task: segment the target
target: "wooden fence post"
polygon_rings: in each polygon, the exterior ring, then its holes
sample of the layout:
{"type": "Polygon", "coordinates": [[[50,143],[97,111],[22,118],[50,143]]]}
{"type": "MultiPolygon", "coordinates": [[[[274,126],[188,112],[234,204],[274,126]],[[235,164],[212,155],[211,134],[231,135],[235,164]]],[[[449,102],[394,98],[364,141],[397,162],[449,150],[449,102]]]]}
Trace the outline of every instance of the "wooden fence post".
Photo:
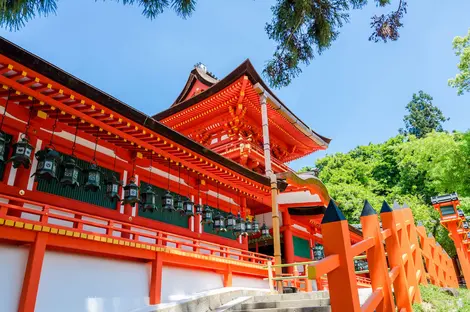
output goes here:
{"type": "MultiPolygon", "coordinates": [[[[406,311],[412,311],[412,302],[407,281],[407,277],[403,263],[403,254],[400,244],[397,222],[396,212],[392,210],[390,206],[384,201],[381,210],[381,214],[382,226],[384,230],[390,230],[390,235],[385,240],[389,263],[391,268],[390,274],[392,278],[396,300],[396,304],[399,311],[403,309],[406,311]]],[[[400,228],[405,225],[399,224],[400,228]]]]}
{"type": "Polygon", "coordinates": [[[362,212],[360,220],[362,225],[363,239],[372,238],[374,239],[374,246],[366,251],[369,270],[373,292],[377,289],[381,288],[383,293],[383,299],[376,309],[377,312],[382,312],[395,311],[396,309],[392,292],[390,276],[389,277],[387,262],[384,247],[382,242],[383,238],[376,212],[366,199],[362,212]]]}
{"type": "Polygon", "coordinates": [[[411,252],[413,259],[414,266],[417,271],[416,272],[417,283],[420,284],[427,285],[426,273],[424,268],[423,259],[422,253],[419,244],[417,230],[414,219],[413,214],[409,206],[405,202],[402,208],[402,212],[406,219],[410,221],[409,230],[409,236],[410,244],[412,248],[412,252],[411,252]]]}
{"type": "Polygon", "coordinates": [[[329,203],[322,220],[322,231],[325,256],[338,255],[339,259],[341,265],[327,274],[329,288],[331,308],[333,312],[342,312],[346,311],[351,312],[360,311],[360,304],[358,295],[357,284],[353,259],[353,254],[351,248],[350,237],[348,223],[342,213],[332,199],[329,203]]]}
{"type": "Polygon", "coordinates": [[[410,294],[410,298],[413,302],[422,303],[420,292],[418,285],[418,280],[417,271],[415,266],[413,253],[418,246],[412,246],[410,240],[414,225],[407,215],[405,210],[401,208],[397,203],[393,205],[399,209],[394,209],[395,219],[399,225],[396,225],[399,227],[398,232],[401,250],[402,250],[402,257],[410,294]]]}

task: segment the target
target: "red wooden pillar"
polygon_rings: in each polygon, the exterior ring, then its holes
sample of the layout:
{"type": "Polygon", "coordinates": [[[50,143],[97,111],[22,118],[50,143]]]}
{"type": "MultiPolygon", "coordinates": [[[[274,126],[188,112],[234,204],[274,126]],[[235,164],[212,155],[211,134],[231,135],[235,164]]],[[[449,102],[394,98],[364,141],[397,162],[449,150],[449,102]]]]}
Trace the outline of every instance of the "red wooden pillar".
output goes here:
{"type": "MultiPolygon", "coordinates": [[[[283,228],[284,253],[284,259],[285,263],[294,263],[294,252],[293,237],[291,229],[291,219],[287,208],[286,206],[282,212],[283,228]]],[[[288,267],[288,273],[293,273],[293,267],[288,267]]]]}
{"type": "Polygon", "coordinates": [[[231,265],[227,265],[226,271],[225,271],[224,275],[224,279],[223,283],[224,287],[232,287],[232,270],[231,265]]]}
{"type": "Polygon", "coordinates": [[[48,234],[43,232],[38,232],[35,240],[30,249],[27,265],[25,273],[19,305],[18,312],[34,312],[36,301],[39,284],[43,262],[46,249],[48,234]]]}
{"type": "Polygon", "coordinates": [[[396,310],[392,291],[391,284],[383,243],[382,235],[376,211],[373,208],[366,199],[360,220],[361,221],[363,236],[364,239],[370,238],[374,238],[374,246],[367,250],[367,258],[373,292],[377,289],[382,289],[383,295],[383,299],[377,307],[375,311],[382,312],[390,312],[396,310]]]}
{"type": "Polygon", "coordinates": [[[149,304],[154,305],[152,304],[157,304],[161,303],[161,299],[162,277],[162,272],[163,262],[162,260],[163,254],[156,252],[156,258],[152,261],[151,280],[150,287],[149,304]]]}
{"type": "Polygon", "coordinates": [[[351,249],[350,238],[348,223],[342,213],[336,205],[331,199],[322,221],[322,230],[325,256],[336,255],[339,257],[340,266],[328,273],[328,279],[331,307],[333,312],[349,312],[360,311],[360,304],[358,294],[357,285],[353,260],[353,254],[351,249]]]}
{"type": "Polygon", "coordinates": [[[451,234],[451,237],[454,242],[458,257],[460,261],[461,266],[463,275],[466,282],[467,288],[470,289],[470,265],[469,258],[467,252],[467,246],[462,243],[462,239],[458,232],[457,226],[457,222],[448,222],[447,225],[448,230],[451,234]]]}

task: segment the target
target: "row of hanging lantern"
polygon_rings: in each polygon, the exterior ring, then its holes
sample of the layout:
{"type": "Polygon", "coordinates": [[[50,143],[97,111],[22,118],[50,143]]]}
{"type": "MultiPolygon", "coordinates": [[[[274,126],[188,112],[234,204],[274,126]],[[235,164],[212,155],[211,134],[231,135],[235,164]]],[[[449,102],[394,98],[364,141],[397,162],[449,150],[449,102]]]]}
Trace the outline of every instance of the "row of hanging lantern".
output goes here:
{"type": "MultiPolygon", "coordinates": [[[[265,223],[260,227],[256,219],[242,218],[240,212],[234,216],[231,211],[225,218],[219,210],[219,186],[217,182],[217,214],[213,217],[213,211],[208,204],[208,190],[206,194],[206,204],[202,206],[199,202],[195,205],[191,198],[189,188],[189,168],[188,172],[188,195],[183,199],[180,194],[181,186],[181,166],[178,167],[178,195],[174,198],[170,191],[170,175],[171,163],[169,159],[168,168],[168,187],[161,199],[161,207],[164,212],[177,212],[188,217],[194,216],[194,208],[196,215],[202,215],[201,223],[211,225],[216,232],[224,232],[231,231],[236,237],[254,235],[261,232],[261,240],[266,240],[271,238],[268,228],[265,223]]],[[[33,175],[37,179],[41,179],[49,182],[54,180],[67,187],[74,188],[80,187],[79,177],[82,172],[86,174],[85,183],[82,187],[87,191],[97,192],[101,189],[101,179],[102,173],[97,164],[96,157],[98,142],[98,136],[96,139],[92,163],[88,169],[84,170],[78,165],[75,152],[79,121],[77,120],[71,154],[64,162],[62,155],[56,151],[53,142],[59,114],[57,113],[52,129],[50,140],[47,146],[34,154],[38,162],[37,168],[33,175]],[[63,166],[63,173],[61,177],[58,169],[63,166]]],[[[157,195],[150,183],[139,196],[139,187],[135,182],[134,173],[126,186],[113,173],[104,180],[106,197],[112,201],[121,201],[119,194],[119,187],[123,185],[124,193],[123,203],[133,205],[138,204],[143,211],[153,212],[157,210],[157,195]]],[[[31,166],[31,156],[34,150],[33,146],[29,143],[28,132],[33,111],[31,107],[25,132],[17,143],[13,145],[13,154],[6,162],[12,162],[15,169],[21,166],[27,169],[31,166]]],[[[6,103],[0,124],[0,162],[5,162],[6,146],[10,143],[2,129],[10,98],[11,89],[9,89],[6,103]]],[[[151,157],[149,175],[149,182],[152,178],[152,155],[151,157]]],[[[114,160],[114,170],[116,167],[116,154],[114,160]]],[[[198,186],[198,197],[200,200],[200,190],[198,186]]]]}
{"type": "Polygon", "coordinates": [[[5,155],[7,150],[7,146],[10,142],[7,134],[2,131],[3,126],[5,117],[6,116],[11,93],[11,89],[9,89],[5,106],[3,111],[2,118],[0,124],[0,162],[6,162],[4,163],[12,162],[12,166],[15,168],[18,168],[22,166],[27,169],[29,169],[31,164],[31,156],[34,149],[32,145],[29,142],[28,132],[33,111],[32,107],[30,107],[28,120],[26,125],[24,134],[21,135],[20,140],[16,142],[13,146],[13,154],[9,159],[5,159],[5,155]]]}

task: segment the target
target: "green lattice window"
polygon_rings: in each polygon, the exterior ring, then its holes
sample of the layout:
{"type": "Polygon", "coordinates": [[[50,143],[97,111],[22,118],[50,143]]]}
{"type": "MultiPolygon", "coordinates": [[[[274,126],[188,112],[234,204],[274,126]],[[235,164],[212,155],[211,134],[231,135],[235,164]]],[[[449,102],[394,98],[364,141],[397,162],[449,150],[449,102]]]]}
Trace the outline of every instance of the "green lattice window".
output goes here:
{"type": "MultiPolygon", "coordinates": [[[[148,211],[144,212],[139,208],[138,214],[139,216],[163,222],[181,227],[188,228],[188,216],[182,216],[177,212],[164,212],[160,209],[161,205],[161,200],[162,196],[167,190],[152,185],[157,196],[157,207],[159,207],[158,211],[152,212],[148,211]]],[[[140,186],[141,190],[145,190],[148,185],[148,183],[141,181],[140,186]]],[[[172,192],[172,194],[174,197],[178,195],[172,192]]]]}
{"type": "MultiPolygon", "coordinates": [[[[12,135],[5,133],[6,135],[6,141],[9,142],[5,147],[4,155],[3,155],[6,160],[9,154],[11,146],[12,135]]],[[[0,181],[3,181],[4,177],[5,169],[6,165],[5,162],[0,162],[0,181]]]]}
{"type": "MultiPolygon", "coordinates": [[[[213,230],[212,224],[204,224],[204,232],[211,234],[217,235],[222,237],[231,239],[235,240],[237,238],[233,235],[232,231],[222,232],[218,232],[218,233],[214,231],[213,230]]],[[[222,215],[226,218],[228,214],[227,212],[220,210],[217,209],[213,207],[210,208],[213,209],[213,216],[215,216],[219,210],[221,214],[222,215]]]]}
{"type": "Polygon", "coordinates": [[[305,239],[299,237],[293,236],[294,254],[295,255],[301,257],[310,259],[311,258],[310,247],[309,241],[305,239]]]}
{"type": "MultiPolygon", "coordinates": [[[[62,186],[61,184],[55,181],[48,182],[43,180],[39,180],[37,186],[38,191],[44,192],[76,200],[110,209],[116,209],[117,203],[109,200],[105,195],[106,188],[104,184],[101,186],[101,190],[96,192],[86,191],[81,187],[85,184],[86,174],[82,173],[79,178],[80,187],[74,189],[62,186]]],[[[88,169],[91,165],[91,163],[78,159],[77,160],[77,164],[84,170],[88,169]]],[[[106,177],[113,173],[113,171],[102,167],[99,167],[103,175],[101,180],[104,181],[106,177]]],[[[62,176],[64,168],[61,166],[59,169],[59,176],[62,176]]],[[[119,179],[119,173],[115,172],[116,177],[119,179]]],[[[65,160],[67,156],[62,154],[65,160]]]]}

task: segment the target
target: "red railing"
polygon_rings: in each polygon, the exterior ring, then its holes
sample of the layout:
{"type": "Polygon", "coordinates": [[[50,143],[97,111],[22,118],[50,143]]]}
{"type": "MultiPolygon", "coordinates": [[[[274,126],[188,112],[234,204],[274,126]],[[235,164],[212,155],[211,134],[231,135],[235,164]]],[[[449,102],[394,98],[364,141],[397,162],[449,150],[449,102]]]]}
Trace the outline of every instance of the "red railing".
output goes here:
{"type": "MultiPolygon", "coordinates": [[[[110,219],[100,217],[54,206],[0,194],[0,197],[15,203],[0,203],[0,219],[4,219],[1,224],[22,227],[26,224],[31,225],[33,231],[37,227],[46,227],[60,231],[66,231],[74,237],[81,238],[92,236],[94,240],[99,241],[117,240],[120,245],[131,246],[138,243],[144,248],[153,250],[164,247],[168,250],[180,250],[182,255],[186,253],[205,255],[237,261],[242,263],[258,264],[265,267],[269,261],[274,261],[272,257],[262,254],[212,243],[207,241],[194,239],[183,236],[110,219]]],[[[50,232],[54,234],[55,230],[50,232]]]]}

